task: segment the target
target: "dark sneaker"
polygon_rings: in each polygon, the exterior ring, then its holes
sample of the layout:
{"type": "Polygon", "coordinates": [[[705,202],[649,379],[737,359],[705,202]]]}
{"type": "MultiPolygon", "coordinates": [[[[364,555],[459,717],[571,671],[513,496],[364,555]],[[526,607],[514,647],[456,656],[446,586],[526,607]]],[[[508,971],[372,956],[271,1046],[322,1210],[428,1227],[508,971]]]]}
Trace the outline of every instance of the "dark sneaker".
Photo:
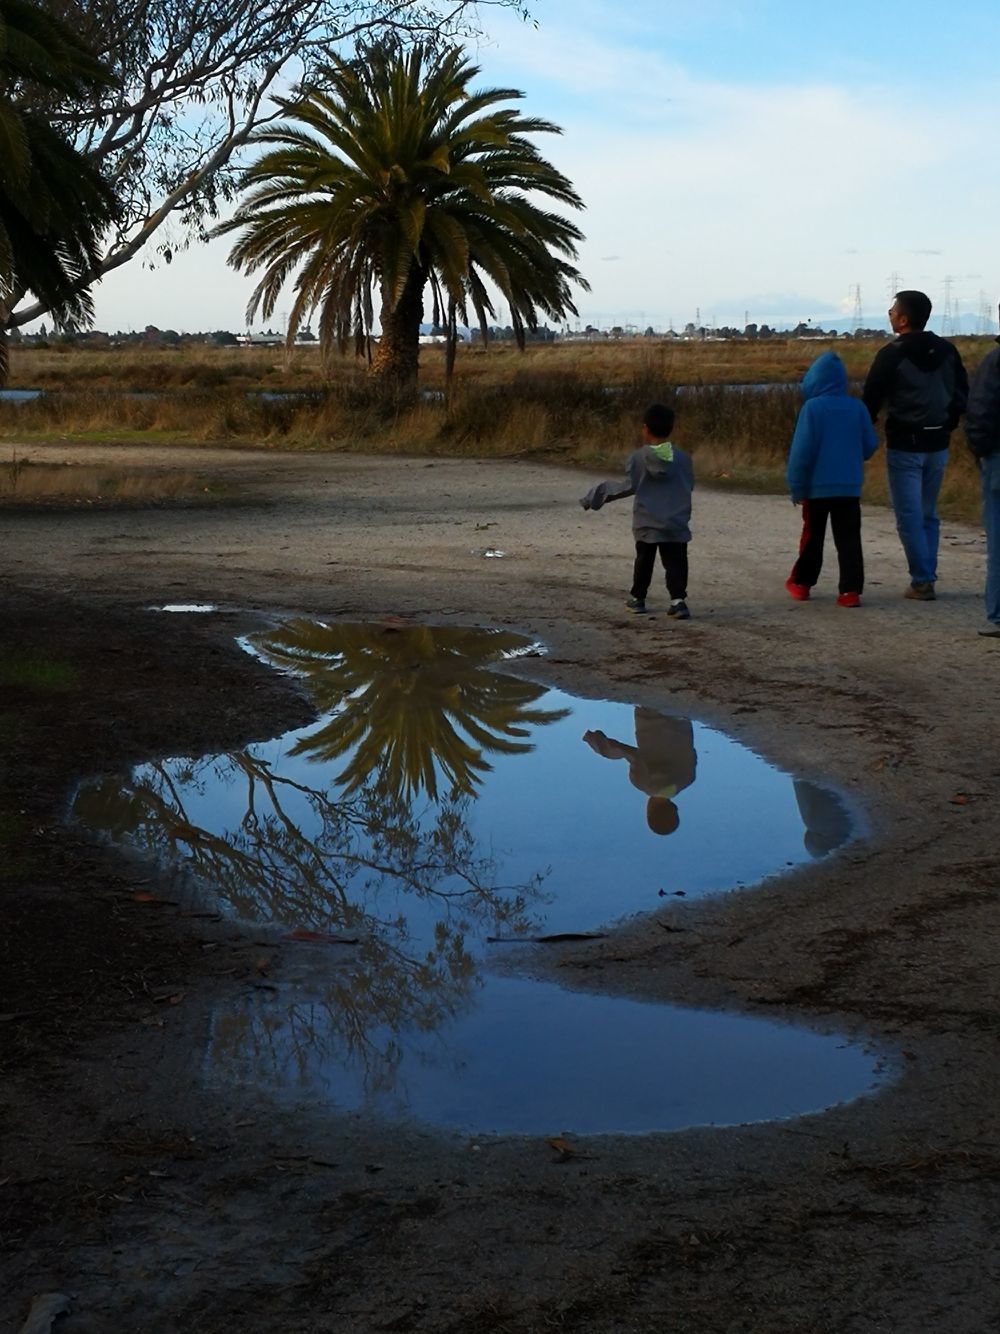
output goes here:
{"type": "Polygon", "coordinates": [[[936,596],[933,583],[929,582],[916,582],[910,584],[904,591],[903,597],[911,600],[926,601],[936,600],[936,596]]]}
{"type": "Polygon", "coordinates": [[[646,612],[645,600],[636,598],[630,596],[627,600],[625,605],[627,609],[637,614],[641,614],[646,612]]]}
{"type": "Polygon", "coordinates": [[[810,596],[810,587],[796,583],[790,578],[785,581],[785,589],[794,600],[802,601],[809,600],[810,596]]]}
{"type": "Polygon", "coordinates": [[[1000,638],[1000,623],[988,622],[985,626],[978,631],[979,636],[994,638],[1000,638]]]}
{"type": "Polygon", "coordinates": [[[667,615],[676,619],[681,620],[690,619],[690,612],[684,600],[681,600],[671,603],[667,610],[667,615]]]}
{"type": "Polygon", "coordinates": [[[837,605],[843,607],[857,607],[861,606],[861,600],[860,596],[857,592],[850,591],[839,594],[836,600],[837,605]]]}

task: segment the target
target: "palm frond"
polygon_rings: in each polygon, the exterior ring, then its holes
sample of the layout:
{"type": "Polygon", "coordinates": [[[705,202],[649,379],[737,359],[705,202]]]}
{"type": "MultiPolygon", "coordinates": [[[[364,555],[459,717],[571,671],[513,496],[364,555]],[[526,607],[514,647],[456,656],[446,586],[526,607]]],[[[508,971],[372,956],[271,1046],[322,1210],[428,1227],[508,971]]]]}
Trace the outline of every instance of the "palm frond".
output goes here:
{"type": "MultiPolygon", "coordinates": [[[[94,165],[59,132],[44,109],[56,98],[81,98],[112,86],[115,79],[64,20],[32,0],[0,0],[0,291],[0,327],[9,316],[8,303],[15,291],[29,290],[52,310],[57,328],[76,328],[92,319],[93,303],[84,278],[100,256],[102,238],[118,207],[112,188],[94,165]]],[[[0,362],[0,383],[6,376],[6,356],[0,362]]]]}

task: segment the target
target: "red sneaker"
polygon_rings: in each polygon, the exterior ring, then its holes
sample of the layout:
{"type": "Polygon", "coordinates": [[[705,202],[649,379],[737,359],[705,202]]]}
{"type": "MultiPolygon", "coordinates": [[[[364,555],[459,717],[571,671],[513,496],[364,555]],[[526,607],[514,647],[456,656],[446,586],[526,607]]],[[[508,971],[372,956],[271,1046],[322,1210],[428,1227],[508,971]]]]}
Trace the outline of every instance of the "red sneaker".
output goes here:
{"type": "Polygon", "coordinates": [[[790,578],[785,581],[785,589],[794,600],[802,601],[809,600],[810,596],[810,587],[796,583],[790,578]]]}
{"type": "Polygon", "coordinates": [[[856,592],[845,592],[838,595],[836,601],[838,606],[845,607],[859,607],[861,603],[860,595],[856,592]]]}

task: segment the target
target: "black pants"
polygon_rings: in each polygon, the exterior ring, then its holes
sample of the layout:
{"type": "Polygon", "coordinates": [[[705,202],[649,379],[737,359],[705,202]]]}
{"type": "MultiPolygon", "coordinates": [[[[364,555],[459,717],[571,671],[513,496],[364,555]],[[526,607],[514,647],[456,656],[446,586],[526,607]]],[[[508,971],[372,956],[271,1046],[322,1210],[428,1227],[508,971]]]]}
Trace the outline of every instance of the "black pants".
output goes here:
{"type": "Polygon", "coordinates": [[[637,540],[631,596],[638,599],[645,599],[650,586],[655,566],[656,555],[658,550],[665,573],[667,590],[671,599],[685,599],[687,595],[688,561],[686,542],[671,542],[649,543],[637,540]]]}
{"type": "Polygon", "coordinates": [[[839,593],[862,592],[864,583],[860,501],[858,497],[832,497],[802,501],[803,527],[799,553],[790,576],[793,583],[811,587],[817,582],[821,570],[826,526],[829,517],[839,564],[839,593]]]}

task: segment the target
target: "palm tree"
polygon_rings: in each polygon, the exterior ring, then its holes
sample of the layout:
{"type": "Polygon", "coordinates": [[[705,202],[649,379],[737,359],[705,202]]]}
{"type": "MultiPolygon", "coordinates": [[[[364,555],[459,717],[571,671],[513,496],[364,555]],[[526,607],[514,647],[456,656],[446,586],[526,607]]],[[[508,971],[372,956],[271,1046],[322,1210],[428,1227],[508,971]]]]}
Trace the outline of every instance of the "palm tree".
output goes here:
{"type": "Polygon", "coordinates": [[[102,234],[114,215],[114,195],[98,170],[54,126],[51,112],[62,101],[87,97],[111,85],[112,77],[66,23],[30,0],[0,0],[0,384],[7,372],[6,324],[12,307],[26,289],[52,306],[57,325],[70,328],[89,319],[93,309],[88,289],[80,287],[81,276],[98,256],[102,234]]]}
{"type": "Polygon", "coordinates": [[[494,309],[491,287],[507,302],[519,345],[541,315],[558,320],[575,311],[570,285],[588,286],[571,262],[582,234],[574,224],[545,206],[548,200],[577,209],[583,206],[570,181],[548,162],[526,135],[561,132],[555,125],[501,104],[523,96],[513,89],[468,89],[480,70],[458,49],[437,50],[418,45],[405,52],[391,43],[364,48],[352,62],[334,57],[313,84],[299,86],[293,98],[278,99],[284,120],[256,136],[256,142],[273,146],[243,174],[244,200],[220,232],[241,231],[229,257],[236,269],[261,275],[248,307],[248,318],[271,316],[286,281],[294,274],[295,297],[286,331],[291,342],[300,323],[318,308],[322,349],[346,349],[352,338],[359,353],[370,349],[376,294],[380,303],[381,334],[372,369],[387,386],[406,386],[415,382],[425,290],[430,287],[434,321],[448,327],[453,351],[458,318],[468,323],[470,307],[485,337],[494,309]]]}

